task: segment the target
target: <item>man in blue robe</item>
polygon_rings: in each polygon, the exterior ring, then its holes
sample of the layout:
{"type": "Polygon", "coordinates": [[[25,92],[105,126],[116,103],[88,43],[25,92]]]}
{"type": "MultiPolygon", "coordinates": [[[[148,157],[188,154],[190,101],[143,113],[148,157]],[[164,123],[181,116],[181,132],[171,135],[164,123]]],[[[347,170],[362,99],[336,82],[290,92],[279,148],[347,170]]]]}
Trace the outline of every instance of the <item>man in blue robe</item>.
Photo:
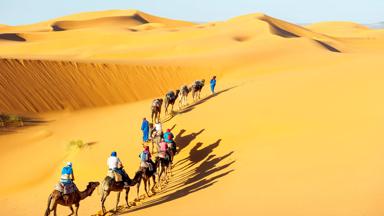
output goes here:
{"type": "Polygon", "coordinates": [[[215,94],[216,78],[216,76],[212,76],[214,77],[210,80],[210,86],[212,94],[215,94]]]}
{"type": "Polygon", "coordinates": [[[149,138],[149,122],[145,119],[147,118],[143,118],[143,123],[142,121],[141,129],[143,133],[143,140],[144,142],[148,142],[149,138]]]}

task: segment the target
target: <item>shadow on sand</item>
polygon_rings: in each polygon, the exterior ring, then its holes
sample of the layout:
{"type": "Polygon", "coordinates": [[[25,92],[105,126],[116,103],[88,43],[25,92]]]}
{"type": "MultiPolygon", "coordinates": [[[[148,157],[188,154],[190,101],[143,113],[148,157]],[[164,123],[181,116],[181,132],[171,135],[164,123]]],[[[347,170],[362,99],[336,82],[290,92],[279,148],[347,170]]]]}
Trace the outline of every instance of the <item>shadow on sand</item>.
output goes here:
{"type": "MultiPolygon", "coordinates": [[[[173,175],[171,178],[169,183],[151,199],[137,204],[138,205],[129,209],[125,208],[121,208],[117,214],[128,214],[126,213],[137,211],[158,205],[190,195],[190,194],[207,188],[217,183],[219,179],[234,171],[234,169],[229,168],[236,161],[230,158],[234,152],[232,151],[220,156],[214,154],[214,150],[220,145],[221,139],[219,139],[211,144],[204,146],[203,142],[198,142],[190,151],[188,156],[179,160],[174,164],[173,171],[173,175]]],[[[179,149],[180,151],[184,149],[200,134],[205,130],[203,129],[197,132],[182,136],[186,130],[182,130],[177,136],[179,149]]]]}

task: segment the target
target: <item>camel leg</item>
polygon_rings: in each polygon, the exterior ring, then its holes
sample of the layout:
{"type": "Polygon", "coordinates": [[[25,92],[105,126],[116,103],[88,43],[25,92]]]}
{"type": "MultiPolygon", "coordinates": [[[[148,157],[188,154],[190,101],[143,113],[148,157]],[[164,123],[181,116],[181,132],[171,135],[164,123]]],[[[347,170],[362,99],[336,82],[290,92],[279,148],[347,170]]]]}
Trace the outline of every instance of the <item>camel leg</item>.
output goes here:
{"type": "Polygon", "coordinates": [[[106,212],[106,209],[104,205],[105,202],[107,197],[108,197],[108,196],[110,192],[108,191],[103,191],[103,192],[101,200],[103,214],[107,213],[106,212]]]}
{"type": "Polygon", "coordinates": [[[75,208],[76,208],[75,212],[75,216],[78,216],[79,204],[80,203],[75,203],[75,208]]]}
{"type": "Polygon", "coordinates": [[[155,175],[152,175],[153,185],[153,187],[151,189],[152,193],[154,193],[154,191],[156,184],[156,179],[155,175]]]}
{"type": "Polygon", "coordinates": [[[117,198],[115,210],[117,213],[118,209],[118,206],[120,198],[120,195],[121,191],[119,191],[117,195],[117,198]]]}
{"type": "Polygon", "coordinates": [[[54,203],[53,207],[54,215],[55,216],[57,216],[57,210],[56,212],[57,208],[57,203],[54,203]]]}
{"type": "MultiPolygon", "coordinates": [[[[151,183],[150,185],[151,176],[149,176],[147,182],[148,180],[148,187],[147,187],[149,191],[150,187],[151,183]]],[[[147,193],[149,194],[149,192],[147,193]]],[[[149,195],[147,196],[149,197],[149,195]]]]}
{"type": "Polygon", "coordinates": [[[162,173],[161,164],[159,164],[158,179],[157,184],[156,185],[159,190],[161,190],[161,177],[162,173]]]}
{"type": "Polygon", "coordinates": [[[165,174],[164,178],[166,185],[168,182],[168,178],[169,174],[168,176],[169,168],[169,164],[165,169],[165,174]]]}
{"type": "Polygon", "coordinates": [[[163,174],[164,173],[165,175],[164,170],[164,166],[162,163],[160,166],[159,180],[158,178],[159,189],[161,190],[162,188],[162,176],[164,179],[163,174]]]}
{"type": "Polygon", "coordinates": [[[70,212],[69,216],[74,214],[74,211],[72,205],[69,206],[69,207],[71,211],[71,214],[70,212]]]}
{"type": "Polygon", "coordinates": [[[128,201],[128,196],[130,189],[130,187],[126,188],[125,200],[127,208],[129,208],[130,207],[128,201]]]}
{"type": "Polygon", "coordinates": [[[50,212],[52,211],[51,207],[52,195],[49,195],[47,208],[45,214],[45,216],[49,216],[50,212]]]}
{"type": "Polygon", "coordinates": [[[147,184],[149,180],[150,179],[145,179],[147,178],[143,179],[144,183],[144,187],[147,197],[150,197],[147,189],[147,184]]]}
{"type": "Polygon", "coordinates": [[[178,103],[178,107],[180,111],[181,108],[181,105],[182,97],[181,97],[178,103]]]}
{"type": "Polygon", "coordinates": [[[139,201],[140,200],[139,197],[139,188],[140,190],[141,179],[137,184],[137,196],[136,200],[139,201]]]}

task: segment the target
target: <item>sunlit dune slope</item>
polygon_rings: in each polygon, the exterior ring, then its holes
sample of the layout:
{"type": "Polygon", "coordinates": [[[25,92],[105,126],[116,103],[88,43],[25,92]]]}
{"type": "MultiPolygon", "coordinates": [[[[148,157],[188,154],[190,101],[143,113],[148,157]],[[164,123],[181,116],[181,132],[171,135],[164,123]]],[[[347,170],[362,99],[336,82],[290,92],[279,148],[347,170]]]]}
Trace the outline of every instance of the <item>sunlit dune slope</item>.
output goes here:
{"type": "MultiPolygon", "coordinates": [[[[381,202],[383,191],[382,185],[384,164],[382,158],[384,137],[378,132],[384,129],[382,111],[384,104],[379,98],[383,89],[383,75],[381,71],[384,66],[379,57],[351,56],[335,63],[328,62],[314,68],[307,64],[305,68],[265,69],[263,74],[255,73],[257,67],[239,69],[218,79],[217,96],[209,96],[208,87],[203,90],[201,101],[186,108],[170,119],[163,116],[164,128],[172,128],[181,151],[176,157],[174,175],[161,193],[139,202],[129,209],[121,207],[120,213],[130,215],[152,214],[156,212],[166,212],[170,215],[218,214],[223,215],[247,214],[273,216],[286,215],[290,216],[303,215],[323,216],[330,215],[360,215],[381,216],[384,212],[381,202]]],[[[10,163],[14,166],[1,166],[0,171],[9,174],[3,177],[0,189],[1,213],[16,215],[37,215],[45,210],[47,197],[58,179],[61,166],[70,159],[74,164],[77,185],[82,190],[90,180],[102,180],[106,172],[105,160],[113,149],[117,151],[131,178],[139,165],[138,153],[142,150],[140,124],[143,116],[148,116],[150,99],[130,104],[70,112],[42,114],[45,119],[54,121],[16,133],[0,137],[3,149],[0,164],[10,163]],[[70,148],[69,141],[79,139],[91,144],[82,149],[70,148]],[[15,166],[19,172],[11,172],[15,166]],[[20,171],[24,177],[20,178],[20,171]]],[[[96,214],[100,209],[100,195],[96,192],[81,203],[80,215],[96,214]]],[[[116,192],[107,199],[106,208],[112,209],[116,201],[116,192]]],[[[130,203],[136,198],[136,189],[132,187],[129,198],[130,203]]],[[[68,208],[59,207],[59,215],[70,213],[68,208]]]]}
{"type": "Polygon", "coordinates": [[[379,30],[369,29],[368,27],[357,23],[349,22],[319,22],[321,23],[317,23],[306,26],[306,28],[310,29],[314,31],[319,32],[337,37],[360,37],[364,36],[364,33],[368,35],[367,33],[373,33],[381,31],[379,30]]]}
{"type": "MultiPolygon", "coordinates": [[[[168,90],[178,88],[197,79],[205,79],[207,83],[203,90],[201,100],[194,103],[189,95],[189,105],[180,110],[176,101],[174,116],[161,114],[165,129],[171,127],[180,151],[175,160],[174,175],[164,189],[152,197],[132,203],[136,195],[136,188],[131,189],[129,200],[134,206],[129,209],[121,206],[118,214],[145,215],[160,213],[171,215],[224,215],[303,216],[383,216],[384,212],[382,202],[384,194],[383,125],[383,72],[384,38],[381,30],[373,30],[351,23],[322,23],[303,27],[262,14],[252,14],[233,18],[226,21],[197,24],[161,18],[133,10],[126,11],[115,10],[76,14],[25,26],[0,26],[0,112],[18,113],[37,116],[44,120],[34,127],[12,128],[0,128],[0,171],[3,175],[0,181],[0,215],[40,215],[45,211],[47,198],[60,177],[60,170],[66,161],[73,161],[77,186],[83,191],[88,181],[101,181],[107,173],[106,160],[112,150],[116,150],[131,178],[139,165],[138,153],[142,150],[140,125],[143,117],[149,117],[152,98],[164,97],[168,90]],[[217,95],[210,95],[208,83],[213,74],[218,76],[217,95]],[[70,146],[72,140],[83,140],[83,146],[70,146]]],[[[100,194],[96,190],[93,195],[81,202],[80,215],[98,214],[100,210],[100,194]]],[[[112,193],[106,203],[107,209],[112,209],[116,201],[116,193],[112,193]]],[[[59,215],[69,214],[69,208],[59,207],[59,215]]]]}

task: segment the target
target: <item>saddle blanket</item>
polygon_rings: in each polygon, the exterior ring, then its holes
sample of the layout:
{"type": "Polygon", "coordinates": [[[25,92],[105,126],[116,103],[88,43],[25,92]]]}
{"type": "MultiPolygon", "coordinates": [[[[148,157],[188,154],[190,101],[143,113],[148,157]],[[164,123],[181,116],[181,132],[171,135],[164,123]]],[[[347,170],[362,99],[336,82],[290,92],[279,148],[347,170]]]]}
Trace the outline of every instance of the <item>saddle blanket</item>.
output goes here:
{"type": "Polygon", "coordinates": [[[55,190],[56,190],[62,193],[63,195],[70,194],[78,190],[77,186],[74,183],[64,184],[60,182],[55,186],[55,190]]]}
{"type": "Polygon", "coordinates": [[[140,166],[140,168],[148,168],[150,172],[151,171],[153,170],[153,167],[151,163],[143,161],[141,161],[140,166]]]}
{"type": "Polygon", "coordinates": [[[121,182],[123,179],[122,180],[122,175],[113,170],[108,170],[107,176],[108,176],[114,179],[116,183],[117,182],[121,182]]]}

